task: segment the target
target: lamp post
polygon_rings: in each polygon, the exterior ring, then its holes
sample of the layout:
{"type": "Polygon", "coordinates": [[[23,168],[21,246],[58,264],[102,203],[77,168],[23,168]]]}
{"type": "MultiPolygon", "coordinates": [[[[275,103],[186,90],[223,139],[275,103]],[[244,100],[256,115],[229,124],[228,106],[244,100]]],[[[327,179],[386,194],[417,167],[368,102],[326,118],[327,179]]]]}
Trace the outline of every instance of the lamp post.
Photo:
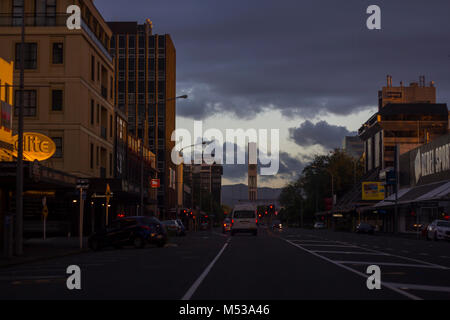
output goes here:
{"type": "MultiPolygon", "coordinates": [[[[140,177],[140,215],[143,216],[144,214],[144,192],[143,194],[144,186],[144,159],[143,153],[144,143],[144,139],[142,139],[140,150],[141,164],[140,172],[141,170],[140,177]]],[[[151,105],[156,106],[161,102],[165,103],[166,102],[175,100],[180,99],[187,99],[189,95],[180,95],[182,96],[177,96],[172,98],[166,99],[152,103],[151,105]]]]}
{"type": "MultiPolygon", "coordinates": [[[[182,159],[183,155],[183,150],[190,148],[193,148],[197,146],[204,146],[208,145],[212,143],[212,141],[203,141],[200,143],[198,143],[187,146],[182,148],[179,152],[179,155],[182,159]]],[[[193,195],[194,191],[193,179],[191,179],[192,183],[191,193],[192,197],[192,206],[194,206],[194,199],[193,195]]],[[[202,195],[201,181],[200,184],[200,205],[201,207],[202,201],[201,193],[202,195]]],[[[194,209],[193,207],[192,209],[194,209]]]]}
{"type": "Polygon", "coordinates": [[[15,232],[16,230],[15,239],[15,251],[16,255],[21,256],[23,253],[23,153],[24,109],[24,68],[25,34],[25,8],[23,5],[21,30],[20,61],[20,74],[19,103],[17,106],[19,110],[18,119],[18,147],[16,177],[16,207],[15,232]]]}

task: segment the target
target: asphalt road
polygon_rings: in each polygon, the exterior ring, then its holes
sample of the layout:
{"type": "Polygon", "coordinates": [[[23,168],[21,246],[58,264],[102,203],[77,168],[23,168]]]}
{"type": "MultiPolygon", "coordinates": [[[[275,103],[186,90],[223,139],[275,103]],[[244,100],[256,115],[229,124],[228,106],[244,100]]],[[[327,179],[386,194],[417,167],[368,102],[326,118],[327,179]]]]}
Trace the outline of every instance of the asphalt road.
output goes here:
{"type": "Polygon", "coordinates": [[[371,236],[321,231],[292,229],[279,232],[261,228],[257,237],[250,235],[225,236],[215,231],[205,231],[191,234],[184,238],[178,238],[171,244],[164,248],[149,247],[139,250],[131,248],[93,252],[13,267],[0,269],[0,299],[82,299],[195,300],[255,300],[368,299],[450,299],[450,243],[398,238],[383,236],[371,236]],[[81,268],[82,290],[68,290],[66,286],[66,268],[71,265],[77,265],[81,268]],[[366,283],[368,276],[366,270],[369,265],[378,265],[381,269],[382,290],[368,290],[366,283]]]}

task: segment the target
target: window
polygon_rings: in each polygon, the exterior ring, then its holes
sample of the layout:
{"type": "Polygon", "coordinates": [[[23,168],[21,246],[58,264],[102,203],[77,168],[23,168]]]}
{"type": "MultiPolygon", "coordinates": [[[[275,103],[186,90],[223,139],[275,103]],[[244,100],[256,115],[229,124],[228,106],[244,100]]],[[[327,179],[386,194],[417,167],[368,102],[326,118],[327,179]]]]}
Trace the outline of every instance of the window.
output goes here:
{"type": "Polygon", "coordinates": [[[14,0],[13,3],[13,26],[20,26],[22,23],[22,18],[24,7],[24,0],[14,0]]]}
{"type": "Polygon", "coordinates": [[[114,82],[113,77],[110,77],[110,98],[113,99],[114,97],[113,93],[114,91],[114,82]]]}
{"type": "MultiPolygon", "coordinates": [[[[24,90],[23,93],[24,100],[23,103],[24,112],[24,116],[30,116],[28,117],[36,116],[36,90],[24,90]]],[[[20,97],[20,92],[18,89],[15,93],[15,116],[19,115],[20,97]]]]}
{"type": "Polygon", "coordinates": [[[100,81],[100,62],[97,62],[97,81],[100,81]]]}
{"type": "Polygon", "coordinates": [[[94,146],[91,142],[90,147],[90,168],[93,169],[94,167],[94,146]]]}
{"type": "Polygon", "coordinates": [[[97,145],[96,150],[96,164],[98,168],[99,165],[99,148],[97,145]]]}
{"type": "Polygon", "coordinates": [[[91,56],[91,80],[94,81],[95,81],[95,57],[93,56],[91,56]]]}
{"type": "Polygon", "coordinates": [[[63,109],[63,90],[52,90],[52,111],[62,111],[63,109]]]}
{"type": "Polygon", "coordinates": [[[110,152],[109,157],[109,166],[110,176],[114,175],[113,174],[113,168],[112,161],[113,163],[112,159],[112,155],[110,152]]]}
{"type": "Polygon", "coordinates": [[[54,141],[56,148],[56,150],[53,156],[55,158],[63,158],[63,138],[61,137],[52,137],[50,138],[54,141]]]}
{"type": "Polygon", "coordinates": [[[113,135],[113,118],[111,114],[110,116],[110,136],[112,139],[113,135]]]}
{"type": "Polygon", "coordinates": [[[56,23],[56,0],[36,0],[35,7],[36,25],[39,26],[54,26],[56,23]]]}
{"type": "Polygon", "coordinates": [[[91,100],[91,125],[94,125],[94,121],[95,113],[94,108],[95,110],[95,105],[94,100],[91,100]]]}
{"type": "Polygon", "coordinates": [[[55,64],[63,64],[64,58],[63,43],[53,43],[53,58],[52,63],[55,64]]]}
{"type": "Polygon", "coordinates": [[[97,124],[99,124],[100,120],[100,107],[98,103],[97,105],[97,124]]]}
{"type": "MultiPolygon", "coordinates": [[[[37,44],[35,43],[25,43],[24,46],[24,68],[27,69],[37,69],[37,44]]],[[[20,69],[21,65],[20,61],[21,59],[21,45],[20,43],[16,43],[15,54],[15,67],[16,69],[20,69]]]]}
{"type": "MultiPolygon", "coordinates": [[[[9,99],[10,93],[10,88],[9,84],[5,83],[5,97],[4,101],[7,103],[10,103],[9,99]]],[[[1,90],[1,86],[0,88],[1,90]]]]}

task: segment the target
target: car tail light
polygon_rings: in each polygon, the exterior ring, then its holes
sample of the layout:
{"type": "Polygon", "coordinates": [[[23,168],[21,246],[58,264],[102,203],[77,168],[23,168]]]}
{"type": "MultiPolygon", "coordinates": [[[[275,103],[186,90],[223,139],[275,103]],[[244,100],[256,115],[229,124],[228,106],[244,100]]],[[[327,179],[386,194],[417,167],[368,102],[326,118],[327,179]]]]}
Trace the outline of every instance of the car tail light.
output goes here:
{"type": "Polygon", "coordinates": [[[258,219],[256,219],[256,225],[258,223],[258,219]]]}

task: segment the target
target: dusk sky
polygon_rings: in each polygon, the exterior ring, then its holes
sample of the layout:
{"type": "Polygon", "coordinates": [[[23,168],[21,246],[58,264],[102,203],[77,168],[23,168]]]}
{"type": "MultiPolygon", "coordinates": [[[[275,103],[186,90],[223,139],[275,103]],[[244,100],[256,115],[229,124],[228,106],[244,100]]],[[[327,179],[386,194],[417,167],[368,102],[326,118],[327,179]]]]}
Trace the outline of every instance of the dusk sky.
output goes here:
{"type": "MultiPolygon", "coordinates": [[[[204,120],[204,128],[217,128],[223,130],[230,128],[280,128],[281,169],[277,177],[262,180],[260,185],[280,187],[298,175],[314,154],[323,153],[340,146],[345,135],[352,135],[375,112],[377,105],[377,92],[386,82],[386,75],[391,74],[395,85],[417,81],[420,75],[425,75],[427,83],[435,80],[439,102],[448,103],[450,95],[450,40],[450,27],[450,0],[391,0],[387,1],[343,0],[247,0],[243,1],[157,0],[94,0],[106,21],[136,21],[142,24],[147,17],[153,21],[154,33],[171,35],[177,50],[177,94],[189,94],[189,99],[177,103],[177,128],[192,129],[194,120],[204,120]],[[374,3],[382,9],[382,30],[368,30],[366,8],[374,3]]],[[[246,182],[246,166],[225,167],[224,184],[246,182]]]]}

